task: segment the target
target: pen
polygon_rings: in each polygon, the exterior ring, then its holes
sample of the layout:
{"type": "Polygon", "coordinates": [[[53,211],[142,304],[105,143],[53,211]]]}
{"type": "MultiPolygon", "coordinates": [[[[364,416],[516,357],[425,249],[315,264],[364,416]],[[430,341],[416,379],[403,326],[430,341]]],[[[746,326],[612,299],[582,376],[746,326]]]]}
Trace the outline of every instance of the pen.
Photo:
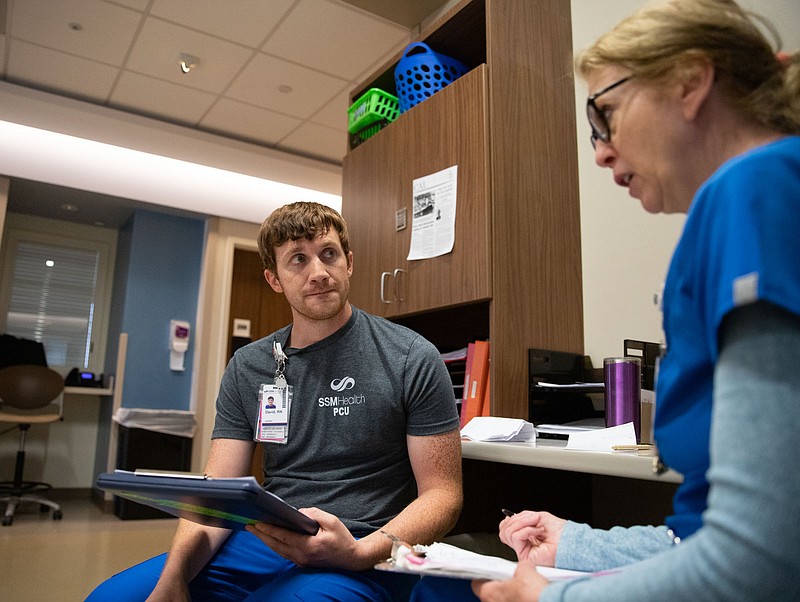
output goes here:
{"type": "Polygon", "coordinates": [[[612,451],[648,451],[653,449],[653,445],[647,444],[633,444],[629,445],[612,445],[612,451]]]}
{"type": "Polygon", "coordinates": [[[507,517],[510,517],[516,514],[516,513],[507,509],[503,508],[502,510],[501,508],[502,513],[507,517]]]}

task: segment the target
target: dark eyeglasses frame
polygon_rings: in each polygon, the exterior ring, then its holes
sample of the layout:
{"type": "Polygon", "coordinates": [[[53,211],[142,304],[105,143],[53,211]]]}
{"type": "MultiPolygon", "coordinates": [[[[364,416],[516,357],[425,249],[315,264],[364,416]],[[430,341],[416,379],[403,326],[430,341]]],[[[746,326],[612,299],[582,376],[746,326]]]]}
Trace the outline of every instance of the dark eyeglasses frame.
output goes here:
{"type": "Polygon", "coordinates": [[[593,148],[596,148],[596,141],[600,140],[606,143],[610,143],[611,135],[610,126],[603,113],[596,104],[596,99],[602,95],[623,84],[631,79],[634,75],[629,75],[613,83],[588,97],[586,106],[587,116],[592,132],[590,136],[590,140],[593,148]]]}

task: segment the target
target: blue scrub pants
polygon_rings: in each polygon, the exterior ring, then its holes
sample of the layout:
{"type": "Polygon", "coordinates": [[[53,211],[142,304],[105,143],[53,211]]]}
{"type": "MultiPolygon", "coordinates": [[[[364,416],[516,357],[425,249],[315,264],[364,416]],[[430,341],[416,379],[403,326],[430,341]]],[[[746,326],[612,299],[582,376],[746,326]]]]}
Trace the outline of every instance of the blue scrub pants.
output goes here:
{"type": "Polygon", "coordinates": [[[467,579],[443,578],[426,576],[420,580],[418,584],[414,589],[409,602],[419,602],[472,601],[478,601],[471,588],[472,581],[467,579]]]}
{"type": "MultiPolygon", "coordinates": [[[[234,531],[203,570],[189,585],[192,602],[209,600],[286,601],[394,602],[408,599],[412,588],[419,580],[415,576],[389,573],[373,570],[358,572],[333,569],[302,568],[278,555],[256,537],[246,531],[234,531]]],[[[115,575],[97,587],[87,598],[87,602],[113,601],[118,602],[144,601],[154,588],[163,568],[167,554],[162,554],[115,575]]]]}

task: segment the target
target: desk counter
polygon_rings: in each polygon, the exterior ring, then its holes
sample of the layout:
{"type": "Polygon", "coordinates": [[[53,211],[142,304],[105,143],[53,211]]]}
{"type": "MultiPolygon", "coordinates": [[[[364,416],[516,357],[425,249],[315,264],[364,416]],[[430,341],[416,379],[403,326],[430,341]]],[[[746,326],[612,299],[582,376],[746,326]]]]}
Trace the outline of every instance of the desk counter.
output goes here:
{"type": "Polygon", "coordinates": [[[74,396],[94,396],[98,397],[107,396],[112,396],[114,391],[113,386],[103,388],[76,386],[65,386],[63,391],[65,395],[74,396]]]}
{"type": "Polygon", "coordinates": [[[631,452],[606,453],[565,449],[566,441],[539,438],[534,445],[527,443],[490,442],[462,441],[462,456],[467,459],[479,460],[576,472],[670,483],[680,483],[683,477],[672,469],[658,476],[653,471],[653,456],[641,456],[631,452]]]}

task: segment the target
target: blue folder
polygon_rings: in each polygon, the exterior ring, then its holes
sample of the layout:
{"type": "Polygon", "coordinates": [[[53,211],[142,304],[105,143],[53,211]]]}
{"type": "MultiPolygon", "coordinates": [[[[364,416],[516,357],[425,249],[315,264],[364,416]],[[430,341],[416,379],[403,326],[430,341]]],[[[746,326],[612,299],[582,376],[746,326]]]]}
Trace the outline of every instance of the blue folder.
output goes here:
{"type": "Polygon", "coordinates": [[[319,526],[317,522],[259,485],[254,477],[232,478],[211,478],[200,475],[119,471],[100,474],[96,484],[98,488],[129,500],[153,507],[175,516],[206,525],[241,530],[247,525],[262,522],[313,535],[318,531],[319,526]]]}

